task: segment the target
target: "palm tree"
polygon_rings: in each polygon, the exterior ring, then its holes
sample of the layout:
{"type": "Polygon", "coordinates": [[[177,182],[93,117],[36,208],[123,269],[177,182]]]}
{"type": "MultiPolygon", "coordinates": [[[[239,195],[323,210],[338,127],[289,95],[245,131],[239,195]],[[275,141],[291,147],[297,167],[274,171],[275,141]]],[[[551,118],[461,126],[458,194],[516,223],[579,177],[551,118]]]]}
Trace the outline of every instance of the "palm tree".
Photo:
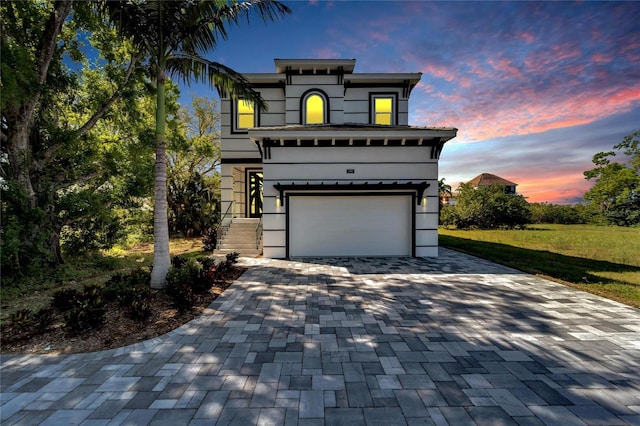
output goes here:
{"type": "Polygon", "coordinates": [[[449,197],[453,196],[452,195],[452,187],[444,182],[446,178],[442,178],[438,180],[439,200],[439,208],[438,213],[440,218],[440,214],[444,206],[444,198],[448,196],[449,197]]]}
{"type": "Polygon", "coordinates": [[[171,263],[170,258],[167,213],[165,117],[165,80],[167,75],[178,77],[188,84],[192,81],[207,82],[222,92],[254,102],[257,108],[266,109],[265,101],[249,85],[248,81],[240,74],[222,64],[204,58],[206,53],[214,50],[219,40],[227,40],[229,26],[239,24],[242,19],[249,21],[251,13],[257,13],[264,22],[276,20],[291,12],[288,7],[279,2],[270,0],[212,0],[208,1],[198,0],[167,1],[157,0],[105,0],[104,4],[110,20],[122,35],[131,41],[145,56],[145,66],[149,69],[150,75],[157,85],[155,182],[154,195],[154,257],[151,284],[154,288],[163,287],[171,263]]]}

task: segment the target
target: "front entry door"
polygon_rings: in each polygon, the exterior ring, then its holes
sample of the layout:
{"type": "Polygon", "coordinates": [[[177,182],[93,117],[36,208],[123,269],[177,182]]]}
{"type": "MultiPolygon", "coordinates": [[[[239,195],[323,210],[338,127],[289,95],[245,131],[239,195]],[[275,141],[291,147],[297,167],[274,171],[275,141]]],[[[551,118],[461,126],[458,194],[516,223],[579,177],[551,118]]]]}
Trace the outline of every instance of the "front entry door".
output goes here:
{"type": "Polygon", "coordinates": [[[248,171],[248,217],[255,218],[262,217],[263,209],[263,171],[248,171]]]}

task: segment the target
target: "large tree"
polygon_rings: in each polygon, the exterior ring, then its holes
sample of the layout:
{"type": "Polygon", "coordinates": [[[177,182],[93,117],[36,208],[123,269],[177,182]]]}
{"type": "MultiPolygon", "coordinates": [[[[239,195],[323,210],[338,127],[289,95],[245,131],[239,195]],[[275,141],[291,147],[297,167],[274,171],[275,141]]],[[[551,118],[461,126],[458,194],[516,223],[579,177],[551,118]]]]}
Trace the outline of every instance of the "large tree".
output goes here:
{"type": "Polygon", "coordinates": [[[583,197],[598,209],[612,225],[629,226],[640,223],[640,129],[624,138],[622,142],[614,146],[615,150],[627,157],[625,162],[611,161],[616,155],[616,151],[600,152],[594,155],[592,160],[595,167],[584,172],[586,180],[595,180],[595,184],[583,197]]]}
{"type": "Polygon", "coordinates": [[[209,60],[204,56],[215,49],[219,40],[227,39],[229,26],[238,24],[255,13],[265,22],[277,19],[290,12],[289,8],[279,2],[268,0],[220,0],[202,1],[194,0],[172,1],[148,0],[115,0],[105,2],[111,21],[115,23],[120,32],[131,41],[145,57],[149,71],[157,85],[155,186],[154,205],[154,260],[151,283],[152,287],[163,287],[170,264],[169,239],[167,212],[167,190],[165,124],[165,80],[169,74],[188,82],[195,81],[205,82],[234,97],[246,99],[255,103],[257,108],[266,109],[265,102],[242,75],[220,63],[209,60]]]}
{"type": "MultiPolygon", "coordinates": [[[[28,261],[39,266],[61,263],[60,234],[63,225],[69,218],[60,209],[68,211],[70,196],[80,192],[99,175],[100,151],[95,145],[100,139],[90,134],[97,124],[119,100],[132,95],[131,86],[141,82],[135,55],[96,11],[91,2],[74,2],[70,0],[46,1],[0,2],[0,25],[2,95],[0,99],[2,154],[0,161],[2,172],[2,256],[3,272],[10,270],[20,273],[28,261]],[[6,250],[10,242],[15,250],[6,250]]],[[[121,105],[127,108],[133,103],[127,102],[121,105]]],[[[74,209],[75,218],[82,209],[74,209]]]]}

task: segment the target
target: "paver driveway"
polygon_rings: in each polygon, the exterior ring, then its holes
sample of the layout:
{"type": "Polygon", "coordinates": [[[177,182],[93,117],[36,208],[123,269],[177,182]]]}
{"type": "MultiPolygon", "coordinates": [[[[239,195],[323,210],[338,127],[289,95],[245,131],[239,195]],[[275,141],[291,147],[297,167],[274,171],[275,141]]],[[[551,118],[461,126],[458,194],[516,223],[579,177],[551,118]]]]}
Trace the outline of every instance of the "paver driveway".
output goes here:
{"type": "Polygon", "coordinates": [[[164,336],[137,345],[106,352],[68,356],[2,356],[2,394],[1,417],[2,425],[21,424],[165,424],[175,426],[187,424],[395,425],[410,424],[549,424],[640,424],[640,311],[632,308],[443,248],[439,259],[307,259],[299,262],[244,258],[255,264],[198,319],[164,336]]]}

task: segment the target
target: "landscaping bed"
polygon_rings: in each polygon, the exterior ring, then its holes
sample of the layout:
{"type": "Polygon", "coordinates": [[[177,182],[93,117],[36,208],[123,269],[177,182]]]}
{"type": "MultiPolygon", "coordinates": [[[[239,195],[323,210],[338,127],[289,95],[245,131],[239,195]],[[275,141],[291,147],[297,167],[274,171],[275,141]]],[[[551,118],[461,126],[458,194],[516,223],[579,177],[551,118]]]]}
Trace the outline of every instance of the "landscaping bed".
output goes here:
{"type": "Polygon", "coordinates": [[[127,274],[115,274],[106,284],[85,286],[83,291],[66,289],[61,289],[53,295],[51,305],[36,311],[22,310],[16,312],[3,324],[1,353],[6,354],[65,354],[93,352],[126,346],[159,336],[179,327],[202,314],[212,302],[230,286],[246,269],[235,265],[237,258],[228,260],[216,263],[210,258],[203,263],[192,259],[183,259],[175,263],[169,275],[167,288],[160,290],[149,289],[147,280],[149,274],[140,269],[127,274]]]}

